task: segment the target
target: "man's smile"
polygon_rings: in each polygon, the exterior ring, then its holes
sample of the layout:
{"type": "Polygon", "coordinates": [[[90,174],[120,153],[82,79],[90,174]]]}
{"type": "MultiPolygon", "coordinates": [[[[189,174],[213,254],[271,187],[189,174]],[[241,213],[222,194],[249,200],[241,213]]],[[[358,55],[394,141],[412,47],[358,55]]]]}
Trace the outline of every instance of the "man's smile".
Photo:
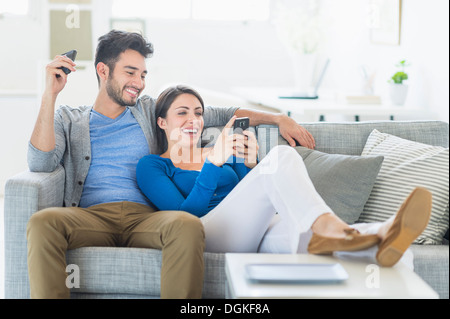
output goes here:
{"type": "Polygon", "coordinates": [[[125,90],[128,94],[134,98],[138,97],[138,96],[140,92],[140,90],[133,88],[126,88],[125,90]]]}

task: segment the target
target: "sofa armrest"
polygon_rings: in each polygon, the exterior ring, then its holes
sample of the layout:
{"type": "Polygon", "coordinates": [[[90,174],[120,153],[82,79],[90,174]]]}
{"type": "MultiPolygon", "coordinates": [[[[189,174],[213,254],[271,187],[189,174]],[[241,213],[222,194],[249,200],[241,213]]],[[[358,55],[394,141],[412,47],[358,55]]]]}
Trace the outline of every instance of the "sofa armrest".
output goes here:
{"type": "Polygon", "coordinates": [[[27,253],[26,228],[28,221],[32,214],[42,209],[49,207],[58,207],[63,205],[65,175],[63,167],[59,166],[53,173],[41,173],[23,172],[13,177],[7,181],[5,187],[4,218],[5,240],[5,298],[27,298],[29,295],[29,291],[27,263],[27,253]]]}

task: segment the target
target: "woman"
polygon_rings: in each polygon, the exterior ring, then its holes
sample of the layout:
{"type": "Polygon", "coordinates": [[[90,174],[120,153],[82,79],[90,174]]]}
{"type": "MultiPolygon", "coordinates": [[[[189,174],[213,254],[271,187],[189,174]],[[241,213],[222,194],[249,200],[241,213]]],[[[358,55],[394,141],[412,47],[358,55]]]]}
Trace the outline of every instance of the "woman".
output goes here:
{"type": "Polygon", "coordinates": [[[380,243],[376,256],[378,263],[384,266],[391,266],[397,263],[409,246],[426,227],[431,211],[431,195],[427,190],[419,188],[414,190],[394,217],[383,223],[355,225],[351,227],[336,216],[316,191],[309,177],[302,159],[293,148],[286,146],[277,146],[257,165],[258,144],[255,135],[249,131],[240,133],[231,132],[235,117],[230,120],[221,133],[213,147],[204,149],[199,146],[203,129],[203,102],[201,96],[193,89],[183,86],[167,88],[159,97],[156,106],[156,113],[158,132],[158,142],[166,151],[159,155],[149,155],[141,159],[137,167],[137,178],[139,186],[148,199],[160,210],[182,210],[198,216],[204,224],[207,252],[257,252],[263,238],[263,245],[273,252],[306,252],[302,247],[308,242],[307,251],[316,254],[330,254],[336,251],[354,251],[365,250],[380,243]],[[278,223],[270,225],[277,213],[281,219],[278,223]],[[280,248],[280,243],[286,243],[284,247],[280,248]]]}

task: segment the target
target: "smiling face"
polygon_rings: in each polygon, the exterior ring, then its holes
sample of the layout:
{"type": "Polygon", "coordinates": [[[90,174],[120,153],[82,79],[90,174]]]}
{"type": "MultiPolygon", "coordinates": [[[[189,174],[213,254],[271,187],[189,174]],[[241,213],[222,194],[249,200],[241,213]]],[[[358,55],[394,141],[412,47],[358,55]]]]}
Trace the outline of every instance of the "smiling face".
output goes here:
{"type": "Polygon", "coordinates": [[[182,148],[189,147],[195,147],[201,137],[204,124],[203,115],[203,108],[201,103],[197,97],[191,94],[185,93],[180,95],[173,101],[168,110],[165,118],[159,117],[158,122],[159,127],[165,131],[169,146],[175,144],[182,148]]]}
{"type": "Polygon", "coordinates": [[[109,69],[109,73],[105,85],[108,96],[116,103],[121,106],[130,106],[135,105],[140,94],[145,89],[145,78],[148,72],[146,68],[145,59],[139,52],[129,49],[122,53],[121,54],[113,69],[109,69]]]}

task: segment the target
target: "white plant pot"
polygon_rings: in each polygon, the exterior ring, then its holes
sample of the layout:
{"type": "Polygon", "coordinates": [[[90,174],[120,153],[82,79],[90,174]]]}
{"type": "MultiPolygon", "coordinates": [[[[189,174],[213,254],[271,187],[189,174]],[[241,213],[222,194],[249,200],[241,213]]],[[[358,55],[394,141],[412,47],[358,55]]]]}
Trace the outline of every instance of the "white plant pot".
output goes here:
{"type": "Polygon", "coordinates": [[[392,103],[395,105],[401,106],[404,105],[407,96],[408,90],[408,85],[404,84],[391,83],[390,86],[390,95],[392,103]]]}

